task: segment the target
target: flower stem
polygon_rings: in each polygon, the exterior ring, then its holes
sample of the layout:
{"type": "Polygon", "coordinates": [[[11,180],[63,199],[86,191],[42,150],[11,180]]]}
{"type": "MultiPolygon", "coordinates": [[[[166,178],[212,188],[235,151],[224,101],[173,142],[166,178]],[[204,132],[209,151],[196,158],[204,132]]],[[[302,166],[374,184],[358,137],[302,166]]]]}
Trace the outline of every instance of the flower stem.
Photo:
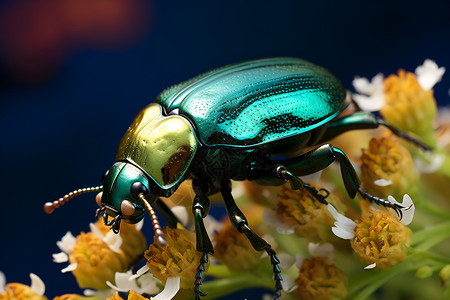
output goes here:
{"type": "Polygon", "coordinates": [[[256,287],[261,287],[268,288],[272,289],[274,285],[274,281],[269,278],[261,278],[248,273],[246,274],[242,274],[237,276],[224,278],[216,280],[208,281],[203,284],[202,289],[208,293],[208,298],[213,299],[227,295],[239,290],[256,287]]]}
{"type": "Polygon", "coordinates": [[[420,251],[425,251],[431,248],[435,245],[445,240],[446,239],[450,238],[450,222],[446,222],[437,225],[433,227],[421,230],[414,233],[412,237],[411,245],[414,246],[415,250],[420,251]]]}

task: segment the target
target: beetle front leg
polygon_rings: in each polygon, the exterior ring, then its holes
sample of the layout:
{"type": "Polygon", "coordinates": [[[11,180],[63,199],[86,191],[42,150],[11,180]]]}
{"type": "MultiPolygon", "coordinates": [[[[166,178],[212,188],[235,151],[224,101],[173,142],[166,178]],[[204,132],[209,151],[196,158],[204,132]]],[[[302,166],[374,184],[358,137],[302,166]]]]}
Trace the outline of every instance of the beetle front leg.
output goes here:
{"type": "Polygon", "coordinates": [[[233,198],[231,191],[231,186],[230,181],[223,181],[221,184],[221,191],[226,207],[229,218],[233,227],[241,233],[244,233],[252,245],[255,250],[260,251],[265,250],[270,257],[273,268],[275,283],[275,293],[274,300],[278,300],[281,295],[282,283],[281,271],[278,265],[280,262],[276,255],[276,253],[266,241],[260,237],[253,231],[252,231],[248,225],[248,222],[245,216],[236,204],[233,198]]]}
{"type": "Polygon", "coordinates": [[[195,299],[199,300],[201,296],[206,296],[207,294],[202,292],[199,285],[202,285],[203,277],[202,273],[205,271],[205,265],[208,261],[208,254],[214,255],[214,250],[210,239],[207,232],[204,224],[203,219],[208,213],[210,206],[210,201],[206,195],[206,187],[201,180],[193,180],[193,189],[196,194],[193,203],[192,209],[194,216],[195,227],[196,233],[196,247],[197,251],[201,252],[202,254],[195,278],[196,279],[194,289],[195,295],[195,299]]]}

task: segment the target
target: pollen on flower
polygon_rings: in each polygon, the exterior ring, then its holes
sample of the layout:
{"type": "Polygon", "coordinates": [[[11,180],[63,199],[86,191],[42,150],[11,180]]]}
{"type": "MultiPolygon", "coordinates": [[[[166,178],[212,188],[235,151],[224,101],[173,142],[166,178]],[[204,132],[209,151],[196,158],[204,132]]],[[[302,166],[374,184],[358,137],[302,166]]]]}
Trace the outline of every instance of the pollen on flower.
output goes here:
{"type": "Polygon", "coordinates": [[[361,219],[357,220],[358,225],[354,228],[355,236],[351,241],[351,245],[355,252],[365,263],[370,264],[376,263],[376,267],[380,268],[384,270],[396,265],[405,259],[411,240],[410,238],[411,230],[405,226],[392,214],[388,211],[384,210],[372,210],[363,214],[361,219]]]}
{"type": "MultiPolygon", "coordinates": [[[[317,201],[309,192],[303,189],[301,190],[292,190],[289,185],[284,185],[278,197],[278,200],[275,212],[282,222],[294,229],[295,233],[300,236],[307,238],[310,242],[316,242],[327,241],[332,235],[330,228],[333,224],[333,220],[329,214],[326,206],[317,201]]],[[[339,200],[331,194],[330,194],[327,200],[331,203],[339,204],[339,200]]],[[[312,184],[318,191],[321,188],[316,185],[312,184]]]]}
{"type": "MultiPolygon", "coordinates": [[[[110,229],[101,222],[97,222],[97,224],[91,224],[91,228],[92,232],[86,233],[82,232],[76,239],[72,236],[73,241],[68,244],[71,246],[64,246],[68,243],[59,242],[58,246],[69,256],[70,266],[62,270],[65,271],[72,271],[78,283],[81,288],[87,288],[102,289],[107,288],[107,281],[114,282],[114,274],[117,272],[123,272],[127,270],[135,258],[145,250],[146,246],[146,240],[142,233],[133,225],[125,223],[121,225],[120,236],[111,232],[110,229]]],[[[55,261],[61,262],[65,259],[58,260],[60,253],[54,256],[55,261]]],[[[67,234],[63,239],[67,239],[67,234]]]]}
{"type": "Polygon", "coordinates": [[[362,149],[361,164],[361,178],[363,186],[369,193],[385,198],[389,195],[396,197],[400,197],[406,193],[414,194],[417,184],[418,176],[414,162],[409,152],[404,146],[399,143],[395,137],[391,136],[388,137],[374,138],[370,141],[367,149],[362,149]],[[384,186],[377,184],[381,179],[386,180],[392,183],[384,186]]]}
{"type": "Polygon", "coordinates": [[[0,299],[3,300],[47,300],[48,298],[35,292],[31,287],[20,283],[10,283],[6,285],[4,294],[0,293],[0,299]]]}
{"type": "Polygon", "coordinates": [[[385,104],[380,112],[385,119],[390,123],[405,131],[415,133],[429,146],[434,147],[436,143],[433,122],[437,112],[437,108],[432,89],[427,90],[423,90],[414,74],[403,70],[399,70],[397,75],[390,75],[384,82],[384,88],[385,104]]]}
{"type": "MultiPolygon", "coordinates": [[[[137,294],[134,290],[130,290],[128,294],[128,300],[149,300],[149,298],[147,298],[141,295],[137,294]]],[[[123,298],[118,294],[120,293],[116,292],[110,297],[106,299],[109,300],[123,300],[123,298]]],[[[60,299],[63,300],[65,299],[60,299]]]]}
{"type": "Polygon", "coordinates": [[[54,297],[53,300],[85,300],[89,298],[81,295],[75,294],[65,294],[63,295],[54,297]]]}
{"type": "Polygon", "coordinates": [[[77,237],[77,241],[74,248],[70,251],[70,260],[71,264],[76,263],[78,267],[72,272],[76,278],[78,283],[81,288],[87,288],[102,289],[107,288],[106,281],[114,281],[114,273],[125,271],[128,267],[127,263],[128,259],[124,257],[123,253],[116,253],[103,241],[91,232],[87,233],[82,233],[77,237]]]}
{"type": "Polygon", "coordinates": [[[245,235],[239,232],[228,222],[219,232],[214,235],[215,245],[215,258],[232,270],[240,271],[247,270],[252,268],[260,263],[261,255],[263,253],[254,250],[251,244],[248,240],[245,235]]]}
{"type": "Polygon", "coordinates": [[[315,257],[304,260],[300,270],[298,279],[296,281],[297,288],[296,290],[299,295],[299,299],[305,300],[328,299],[338,300],[346,298],[347,292],[347,277],[332,263],[327,259],[323,257],[315,257]]]}
{"type": "Polygon", "coordinates": [[[147,265],[153,275],[157,278],[165,285],[168,278],[180,276],[181,280],[181,289],[190,289],[193,287],[198,266],[202,254],[196,250],[194,243],[195,233],[182,229],[165,228],[165,237],[167,241],[167,245],[161,246],[157,241],[156,237],[144,255],[147,260],[147,265]]]}

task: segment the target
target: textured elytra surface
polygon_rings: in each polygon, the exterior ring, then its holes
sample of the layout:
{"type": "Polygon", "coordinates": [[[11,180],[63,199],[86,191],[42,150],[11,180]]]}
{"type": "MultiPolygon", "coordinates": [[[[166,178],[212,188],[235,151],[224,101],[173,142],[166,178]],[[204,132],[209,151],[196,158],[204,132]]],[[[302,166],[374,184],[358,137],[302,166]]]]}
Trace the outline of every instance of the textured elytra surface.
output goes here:
{"type": "Polygon", "coordinates": [[[179,108],[179,115],[184,115],[193,122],[202,143],[212,146],[217,145],[241,147],[265,144],[310,131],[328,122],[340,113],[345,106],[344,100],[346,92],[340,81],[325,69],[303,60],[292,58],[276,58],[252,61],[228,66],[206,73],[179,85],[166,90],[157,97],[156,102],[161,103],[168,111],[179,108]]]}

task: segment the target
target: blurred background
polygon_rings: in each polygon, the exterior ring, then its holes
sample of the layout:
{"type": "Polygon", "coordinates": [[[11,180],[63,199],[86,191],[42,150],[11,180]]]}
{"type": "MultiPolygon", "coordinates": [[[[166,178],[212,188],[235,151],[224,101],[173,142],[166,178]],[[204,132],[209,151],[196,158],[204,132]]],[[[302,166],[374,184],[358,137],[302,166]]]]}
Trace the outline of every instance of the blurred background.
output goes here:
{"type": "MultiPolygon", "coordinates": [[[[41,208],[44,202],[54,200],[75,189],[99,185],[103,174],[112,164],[119,141],[137,113],[165,88],[213,68],[240,61],[267,57],[288,56],[304,58],[327,68],[340,79],[348,89],[352,90],[351,82],[356,75],[371,78],[379,72],[388,75],[402,68],[413,72],[427,57],[435,60],[439,66],[450,68],[450,1],[410,2],[404,1],[227,1],[223,4],[213,1],[87,0],[2,0],[0,4],[0,133],[1,144],[0,201],[0,270],[4,272],[8,282],[29,283],[29,272],[37,273],[47,285],[47,297],[80,292],[72,275],[59,273],[63,266],[52,262],[51,254],[59,251],[55,243],[69,230],[76,234],[87,230],[97,208],[93,194],[80,197],[48,217],[41,208]]],[[[449,105],[450,76],[448,72],[435,88],[435,96],[441,106],[449,105]]],[[[244,298],[259,299],[263,292],[252,290],[226,299],[244,298]]]]}

